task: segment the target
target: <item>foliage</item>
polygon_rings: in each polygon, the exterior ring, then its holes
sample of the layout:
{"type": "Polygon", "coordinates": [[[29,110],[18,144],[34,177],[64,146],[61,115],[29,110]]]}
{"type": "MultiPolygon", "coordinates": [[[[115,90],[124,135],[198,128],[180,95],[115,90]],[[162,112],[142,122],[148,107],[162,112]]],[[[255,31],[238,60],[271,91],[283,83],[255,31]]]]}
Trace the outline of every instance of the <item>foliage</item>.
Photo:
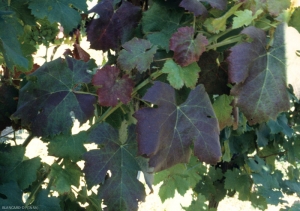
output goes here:
{"type": "Polygon", "coordinates": [[[42,210],[138,210],[139,203],[144,202],[146,194],[145,187],[137,178],[138,171],[143,172],[147,186],[153,191],[152,185],[162,183],[158,193],[162,201],[174,197],[176,191],[183,196],[191,189],[194,197],[190,205],[183,210],[216,210],[221,199],[236,195],[239,200],[251,202],[252,206],[264,210],[270,205],[282,205],[282,210],[298,210],[298,204],[287,205],[283,196],[295,194],[300,196],[299,166],[300,152],[299,126],[300,122],[300,87],[299,83],[300,47],[299,8],[294,1],[220,0],[144,0],[140,1],[110,0],[94,1],[95,6],[88,10],[86,1],[77,0],[37,1],[8,0],[0,2],[0,61],[1,65],[0,96],[0,131],[11,125],[15,131],[20,129],[27,130],[29,135],[21,145],[8,138],[0,143],[0,204],[5,211],[11,206],[37,206],[42,210]],[[33,56],[41,46],[58,48],[62,43],[71,45],[60,58],[47,60],[41,67],[34,63],[33,56]],[[27,158],[25,152],[33,137],[38,137],[46,144],[48,155],[56,158],[53,163],[45,163],[41,157],[27,158]],[[90,48],[108,53],[106,58],[99,67],[81,45],[81,39],[86,37],[90,44],[90,48]],[[72,131],[75,119],[81,124],[88,122],[90,128],[77,134],[72,131]],[[92,143],[96,149],[89,149],[92,143]]]}

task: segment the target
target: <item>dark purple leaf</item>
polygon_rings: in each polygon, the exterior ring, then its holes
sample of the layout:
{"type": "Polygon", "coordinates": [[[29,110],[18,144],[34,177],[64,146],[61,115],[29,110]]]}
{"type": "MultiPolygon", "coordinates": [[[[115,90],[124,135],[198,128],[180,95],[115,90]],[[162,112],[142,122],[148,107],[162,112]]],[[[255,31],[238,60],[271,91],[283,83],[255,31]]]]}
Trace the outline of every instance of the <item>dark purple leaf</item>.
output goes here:
{"type": "Polygon", "coordinates": [[[183,66],[187,66],[192,63],[198,61],[201,55],[206,49],[206,45],[208,45],[208,40],[202,34],[198,34],[194,40],[194,29],[191,27],[180,27],[177,32],[173,34],[170,40],[170,49],[174,51],[174,59],[179,65],[183,66]]]}
{"type": "Polygon", "coordinates": [[[117,67],[113,66],[106,66],[101,69],[100,68],[94,76],[92,81],[93,85],[98,86],[99,86],[98,90],[97,91],[99,104],[103,106],[116,106],[119,100],[125,104],[131,101],[131,95],[134,85],[134,84],[133,80],[128,77],[128,75],[124,75],[121,79],[118,78],[120,70],[117,67]]]}
{"type": "Polygon", "coordinates": [[[113,7],[113,0],[104,0],[99,3],[93,8],[88,12],[93,13],[97,13],[100,17],[91,21],[87,28],[87,34],[88,40],[91,44],[91,48],[98,50],[106,51],[110,49],[115,49],[119,47],[119,45],[131,39],[134,32],[134,28],[137,26],[139,21],[141,17],[141,11],[139,7],[137,7],[126,1],[124,1],[120,7],[115,11],[113,7]]]}
{"type": "Polygon", "coordinates": [[[203,15],[207,14],[207,10],[205,6],[204,6],[202,2],[206,2],[210,4],[212,7],[221,10],[226,10],[227,0],[182,0],[179,6],[180,6],[193,13],[194,13],[195,16],[203,15]]]}
{"type": "Polygon", "coordinates": [[[198,85],[195,89],[191,91],[186,101],[180,105],[176,105],[175,95],[175,91],[170,85],[157,81],[147,92],[142,99],[156,105],[159,108],[144,108],[137,111],[134,116],[138,119],[137,128],[139,150],[139,154],[144,155],[150,158],[149,166],[154,168],[155,172],[168,168],[176,164],[189,161],[192,145],[194,149],[194,153],[201,161],[212,164],[215,164],[220,160],[221,154],[219,139],[219,129],[218,122],[216,118],[209,98],[204,89],[203,85],[198,85]]]}

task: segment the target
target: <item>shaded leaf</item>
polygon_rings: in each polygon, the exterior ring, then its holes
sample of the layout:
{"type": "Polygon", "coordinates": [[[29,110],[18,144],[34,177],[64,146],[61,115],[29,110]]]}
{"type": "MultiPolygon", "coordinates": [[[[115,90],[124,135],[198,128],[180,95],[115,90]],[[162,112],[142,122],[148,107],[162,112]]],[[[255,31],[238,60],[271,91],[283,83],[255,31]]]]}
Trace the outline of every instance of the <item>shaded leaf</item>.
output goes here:
{"type": "Polygon", "coordinates": [[[148,40],[133,38],[133,39],[123,44],[122,46],[124,49],[120,51],[118,59],[118,64],[122,70],[131,70],[135,68],[140,72],[144,72],[151,67],[150,66],[150,65],[153,60],[154,54],[156,53],[157,47],[152,45],[148,40]]]}
{"type": "Polygon", "coordinates": [[[233,123],[232,111],[233,107],[231,105],[233,98],[232,96],[225,95],[221,95],[214,101],[213,106],[215,113],[219,123],[220,130],[224,129],[227,126],[231,126],[233,123]]]}
{"type": "Polygon", "coordinates": [[[198,62],[198,64],[201,69],[200,76],[198,82],[204,85],[205,89],[208,94],[216,94],[220,95],[225,94],[229,94],[230,90],[226,83],[228,83],[227,64],[226,65],[224,61],[219,64],[217,62],[219,55],[219,53],[215,51],[211,50],[203,53],[200,58],[198,62]]]}
{"type": "Polygon", "coordinates": [[[231,89],[231,94],[237,97],[237,105],[246,116],[250,124],[254,124],[267,121],[271,118],[276,119],[277,115],[281,112],[289,109],[289,101],[286,86],[286,77],[285,75],[287,70],[286,66],[285,47],[283,44],[283,31],[276,29],[273,45],[267,52],[266,47],[266,36],[263,31],[254,27],[249,27],[240,32],[249,36],[254,40],[250,43],[241,43],[231,48],[231,53],[228,58],[229,64],[229,80],[234,83],[238,83],[231,89]]]}
{"type": "Polygon", "coordinates": [[[80,177],[82,175],[81,170],[77,165],[78,164],[74,163],[65,160],[63,164],[63,166],[56,163],[51,164],[51,170],[49,176],[48,176],[50,180],[53,180],[52,186],[51,188],[56,191],[60,194],[65,194],[70,192],[71,190],[71,185],[76,186],[74,187],[79,187],[80,177]]]}
{"type": "Polygon", "coordinates": [[[158,46],[158,47],[169,51],[169,41],[173,33],[181,26],[180,22],[183,16],[183,10],[173,9],[163,6],[157,3],[153,3],[149,10],[143,13],[142,22],[142,29],[146,36],[149,41],[153,44],[158,46]]]}
{"type": "Polygon", "coordinates": [[[87,27],[87,38],[90,42],[93,49],[106,51],[110,49],[114,49],[118,48],[120,43],[122,44],[131,39],[134,32],[134,28],[137,26],[139,21],[141,17],[141,9],[126,1],[122,2],[121,6],[115,11],[113,7],[113,0],[103,0],[94,7],[88,12],[93,13],[97,13],[100,17],[96,19],[93,19],[87,27]]]}
{"type": "Polygon", "coordinates": [[[51,23],[58,22],[63,26],[64,30],[67,34],[73,30],[73,28],[76,28],[79,23],[80,23],[81,19],[80,13],[74,9],[74,7],[81,11],[86,12],[87,8],[87,4],[86,1],[76,0],[49,0],[45,1],[35,0],[30,0],[29,5],[30,10],[31,8],[31,13],[36,17],[42,19],[46,17],[51,23]]]}
{"type": "Polygon", "coordinates": [[[52,156],[60,157],[69,159],[75,162],[81,160],[82,156],[86,151],[86,149],[83,145],[87,138],[87,133],[84,131],[72,136],[71,134],[67,135],[59,135],[50,140],[50,142],[48,145],[48,153],[51,157],[52,156]]]}
{"type": "Polygon", "coordinates": [[[41,189],[36,196],[34,202],[30,205],[33,206],[38,206],[38,209],[45,211],[51,211],[56,210],[54,211],[59,211],[61,210],[60,203],[59,205],[60,200],[56,197],[49,197],[48,195],[48,191],[44,189],[41,189]]]}
{"type": "MultiPolygon", "coordinates": [[[[15,181],[11,181],[11,182],[0,185],[0,202],[1,206],[20,206],[24,206],[24,204],[22,200],[22,195],[23,193],[21,189],[20,189],[15,181]]],[[[3,210],[11,210],[7,208],[3,210]]]]}
{"type": "Polygon", "coordinates": [[[116,106],[119,100],[125,104],[131,101],[131,95],[134,85],[134,83],[132,79],[130,79],[128,75],[123,75],[121,79],[118,78],[120,71],[116,66],[105,66],[97,71],[97,72],[94,76],[92,82],[94,86],[98,86],[101,87],[97,89],[98,101],[100,105],[105,106],[116,106]]]}
{"type": "Polygon", "coordinates": [[[257,129],[256,128],[257,141],[257,145],[260,147],[266,146],[268,144],[270,137],[270,131],[271,133],[269,126],[268,128],[267,124],[263,123],[262,124],[261,123],[257,129]]]}
{"type": "Polygon", "coordinates": [[[202,210],[208,210],[208,205],[206,204],[207,200],[204,195],[198,194],[197,197],[197,199],[192,201],[189,207],[183,207],[184,210],[189,211],[202,210]]]}
{"type": "Polygon", "coordinates": [[[17,109],[17,105],[18,91],[14,86],[10,85],[3,84],[1,85],[0,86],[0,131],[4,130],[7,126],[11,126],[12,124],[10,117],[17,109]]]}
{"type": "Polygon", "coordinates": [[[207,10],[205,6],[204,6],[202,2],[206,2],[210,4],[212,7],[217,9],[222,10],[226,9],[227,1],[228,0],[182,0],[179,6],[180,6],[191,12],[196,16],[202,15],[206,15],[208,11],[207,10]]]}
{"type": "Polygon", "coordinates": [[[91,150],[84,155],[85,165],[84,170],[87,183],[90,187],[97,184],[102,183],[98,191],[99,198],[104,199],[104,204],[106,204],[109,210],[138,210],[138,201],[143,201],[145,198],[145,192],[144,187],[137,179],[137,174],[140,169],[136,159],[137,148],[136,143],[136,139],[133,125],[128,127],[128,138],[124,143],[119,140],[120,135],[117,130],[106,123],[102,123],[93,128],[90,132],[89,141],[103,146],[99,149],[91,150]],[[107,180],[104,180],[109,170],[111,175],[107,180]]]}
{"type": "Polygon", "coordinates": [[[139,150],[139,154],[150,157],[149,166],[154,168],[155,172],[168,168],[178,163],[189,162],[191,151],[191,146],[194,145],[194,154],[202,161],[207,163],[214,164],[218,162],[221,156],[219,140],[219,130],[218,123],[208,96],[205,92],[203,85],[198,85],[195,89],[191,91],[186,101],[180,105],[176,105],[175,96],[175,90],[167,84],[156,81],[153,86],[149,88],[143,99],[158,106],[158,108],[144,108],[137,111],[134,116],[138,119],[137,127],[139,150]]]}
{"type": "Polygon", "coordinates": [[[267,124],[271,131],[270,132],[270,133],[275,134],[282,132],[288,137],[290,138],[291,137],[293,133],[293,129],[289,126],[288,120],[285,114],[281,114],[277,117],[276,121],[271,119],[271,120],[268,121],[267,124]]]}
{"type": "Polygon", "coordinates": [[[75,93],[81,90],[82,84],[90,82],[92,76],[87,73],[88,63],[67,57],[65,61],[60,58],[44,64],[33,73],[28,76],[29,80],[26,85],[21,88],[19,95],[18,110],[13,114],[13,118],[22,120],[22,126],[31,129],[34,135],[39,136],[45,136],[54,135],[63,132],[68,132],[71,128],[73,124],[72,118],[73,114],[81,124],[88,120],[93,114],[94,108],[93,104],[96,102],[96,98],[91,95],[75,93]]]}
{"type": "Polygon", "coordinates": [[[177,32],[173,34],[170,40],[170,49],[174,51],[174,59],[179,65],[183,66],[187,66],[194,62],[198,61],[202,53],[206,51],[206,45],[208,45],[208,41],[205,36],[199,33],[198,34],[194,40],[194,31],[193,27],[180,27],[177,32]]]}
{"type": "Polygon", "coordinates": [[[182,88],[184,84],[188,87],[193,88],[191,87],[195,87],[197,80],[199,76],[200,69],[197,63],[193,63],[185,67],[182,67],[174,62],[173,60],[167,60],[164,65],[162,69],[163,74],[164,73],[168,73],[168,77],[167,78],[170,83],[174,88],[178,89],[182,88]]]}

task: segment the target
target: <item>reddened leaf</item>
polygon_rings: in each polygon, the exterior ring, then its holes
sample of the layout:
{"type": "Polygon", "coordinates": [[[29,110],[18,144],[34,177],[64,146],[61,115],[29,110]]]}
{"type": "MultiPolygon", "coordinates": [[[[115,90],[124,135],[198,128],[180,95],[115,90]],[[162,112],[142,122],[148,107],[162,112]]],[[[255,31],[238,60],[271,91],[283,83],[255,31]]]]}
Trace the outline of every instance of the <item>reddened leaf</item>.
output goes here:
{"type": "Polygon", "coordinates": [[[88,12],[93,13],[97,13],[100,17],[97,19],[93,19],[87,28],[87,37],[91,44],[91,48],[98,50],[106,51],[110,49],[115,49],[119,47],[119,43],[124,43],[132,38],[134,32],[134,28],[137,26],[139,21],[141,17],[141,9],[126,1],[123,1],[120,7],[115,11],[113,7],[113,0],[104,0],[99,3],[93,8],[88,12]]]}
{"type": "Polygon", "coordinates": [[[202,2],[206,2],[210,4],[212,7],[217,9],[222,10],[226,9],[227,1],[228,0],[182,0],[179,6],[180,6],[193,13],[194,13],[195,16],[203,15],[207,14],[207,10],[205,6],[204,6],[202,2]]]}
{"type": "Polygon", "coordinates": [[[275,119],[280,112],[285,111],[289,109],[289,100],[286,85],[286,76],[287,66],[286,68],[285,46],[283,40],[283,30],[275,30],[273,45],[267,51],[266,48],[267,44],[265,32],[254,27],[249,27],[244,29],[241,33],[248,35],[254,40],[250,43],[241,43],[231,48],[231,53],[228,58],[229,66],[229,80],[234,83],[238,83],[231,89],[231,94],[237,97],[237,106],[240,108],[247,118],[250,124],[254,124],[268,121],[270,118],[275,119]]]}
{"type": "Polygon", "coordinates": [[[120,70],[117,67],[113,66],[105,66],[97,71],[92,80],[93,85],[101,87],[97,89],[98,100],[99,104],[103,106],[116,106],[119,100],[125,104],[131,101],[131,95],[134,85],[134,84],[133,80],[128,77],[128,75],[124,75],[121,79],[118,78],[120,70]]]}
{"type": "Polygon", "coordinates": [[[205,36],[199,33],[194,40],[194,31],[193,27],[180,27],[177,32],[173,34],[170,40],[170,49],[174,51],[174,60],[179,64],[182,66],[186,66],[194,62],[198,61],[201,55],[205,50],[206,52],[206,45],[208,45],[208,41],[205,36]]]}
{"type": "Polygon", "coordinates": [[[156,105],[159,108],[144,108],[137,111],[134,115],[137,119],[137,129],[139,148],[139,154],[150,157],[149,166],[154,168],[155,172],[166,169],[178,163],[188,162],[191,154],[191,147],[193,146],[194,153],[201,161],[212,164],[216,164],[219,160],[221,156],[219,137],[219,131],[218,122],[216,118],[209,98],[204,89],[203,85],[198,85],[195,89],[191,91],[186,101],[180,105],[176,105],[175,91],[170,85],[156,81],[153,86],[150,88],[142,99],[156,105]]]}
{"type": "Polygon", "coordinates": [[[117,61],[119,66],[121,67],[121,69],[127,70],[131,70],[135,68],[140,72],[143,72],[150,68],[150,65],[153,60],[154,55],[157,49],[157,47],[152,45],[148,40],[133,38],[133,39],[123,44],[122,47],[124,48],[120,53],[117,61]]]}
{"type": "Polygon", "coordinates": [[[166,61],[162,69],[163,74],[164,73],[168,73],[168,77],[167,78],[171,85],[172,86],[176,89],[178,89],[182,88],[184,84],[188,87],[192,88],[196,86],[197,80],[199,76],[200,69],[197,63],[195,62],[185,67],[181,67],[181,66],[177,64],[171,59],[166,61]]]}

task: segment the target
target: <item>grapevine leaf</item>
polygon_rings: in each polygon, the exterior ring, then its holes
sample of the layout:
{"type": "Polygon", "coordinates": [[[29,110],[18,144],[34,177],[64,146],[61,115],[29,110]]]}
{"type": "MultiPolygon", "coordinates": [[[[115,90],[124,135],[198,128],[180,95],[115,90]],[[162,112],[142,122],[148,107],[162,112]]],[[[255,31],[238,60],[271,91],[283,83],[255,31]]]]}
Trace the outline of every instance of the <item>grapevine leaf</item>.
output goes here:
{"type": "Polygon", "coordinates": [[[9,12],[9,14],[5,15],[0,14],[0,51],[2,51],[7,67],[11,70],[13,70],[13,65],[17,65],[24,68],[28,68],[28,61],[22,54],[22,52],[19,41],[18,42],[17,36],[19,36],[23,34],[23,28],[19,21],[20,20],[17,20],[13,14],[13,12],[9,12]]]}
{"type": "Polygon", "coordinates": [[[236,190],[239,194],[239,199],[242,200],[248,200],[250,196],[251,186],[251,180],[249,176],[245,174],[242,174],[239,169],[234,168],[233,170],[227,170],[224,175],[226,179],[225,180],[225,189],[230,190],[236,190]]]}
{"type": "Polygon", "coordinates": [[[15,147],[11,147],[8,151],[0,152],[0,158],[2,162],[0,162],[0,169],[1,173],[0,182],[3,183],[11,181],[11,180],[16,181],[21,189],[25,189],[26,188],[33,183],[36,179],[36,172],[40,165],[40,163],[41,159],[37,157],[32,159],[24,160],[23,162],[23,157],[25,152],[24,148],[20,146],[16,146],[15,147]]]}
{"type": "Polygon", "coordinates": [[[270,137],[270,132],[271,132],[269,127],[264,123],[263,123],[261,124],[260,124],[258,128],[256,130],[257,139],[257,143],[259,147],[263,147],[267,145],[269,141],[270,137]]]}
{"type": "Polygon", "coordinates": [[[180,22],[182,18],[183,14],[183,10],[177,10],[162,6],[155,2],[150,8],[150,9],[143,13],[142,22],[142,29],[145,34],[147,38],[152,44],[156,45],[161,48],[169,51],[169,41],[172,35],[180,26],[180,22]]]}
{"type": "Polygon", "coordinates": [[[71,185],[74,185],[75,187],[79,187],[79,183],[81,174],[82,174],[80,168],[74,163],[69,162],[71,161],[64,161],[63,166],[56,164],[58,163],[53,163],[51,167],[51,171],[49,176],[50,180],[53,180],[52,187],[52,189],[56,191],[61,194],[69,193],[71,190],[71,185]]]}
{"type": "Polygon", "coordinates": [[[128,77],[128,75],[123,75],[123,76],[120,80],[118,77],[120,70],[115,66],[105,66],[97,71],[97,72],[94,76],[92,82],[94,86],[99,86],[98,90],[97,91],[99,104],[103,106],[116,106],[119,100],[125,104],[131,101],[131,95],[134,85],[134,84],[133,80],[128,77]]]}
{"type": "Polygon", "coordinates": [[[246,9],[242,11],[236,11],[234,14],[236,17],[233,18],[233,23],[232,28],[235,29],[243,26],[247,26],[251,24],[252,20],[253,20],[252,11],[246,9]]]}
{"type": "Polygon", "coordinates": [[[0,103],[1,101],[0,108],[0,131],[4,130],[7,126],[11,126],[12,123],[10,117],[17,109],[17,103],[18,91],[15,87],[10,85],[9,85],[4,84],[0,85],[0,103]]]}
{"type": "Polygon", "coordinates": [[[141,17],[141,11],[139,7],[137,7],[126,1],[124,1],[118,9],[114,12],[113,4],[113,0],[104,0],[99,3],[93,8],[88,12],[93,13],[97,13],[100,17],[97,19],[93,19],[90,23],[87,28],[87,37],[91,44],[91,48],[98,50],[106,51],[110,49],[115,49],[119,47],[120,42],[122,44],[131,39],[135,28],[138,24],[141,17]]]}
{"type": "Polygon", "coordinates": [[[291,26],[295,28],[300,34],[300,21],[299,23],[300,15],[300,7],[297,7],[294,11],[289,22],[289,26],[291,26]]]}
{"type": "Polygon", "coordinates": [[[34,206],[38,206],[39,209],[45,211],[54,211],[52,210],[60,211],[61,209],[59,202],[60,202],[58,198],[56,197],[49,197],[48,195],[48,191],[44,189],[42,189],[42,190],[38,192],[34,201],[31,205],[34,206]]]}
{"type": "Polygon", "coordinates": [[[283,0],[279,1],[275,0],[267,0],[267,7],[270,14],[274,16],[278,16],[282,11],[289,8],[291,3],[291,1],[289,0],[283,0]]]}
{"type": "Polygon", "coordinates": [[[202,2],[206,2],[210,4],[212,7],[217,9],[222,10],[226,9],[227,1],[228,0],[182,0],[179,6],[180,6],[191,12],[196,16],[202,15],[206,15],[207,14],[207,10],[203,4],[202,3],[202,2]]]}
{"type": "Polygon", "coordinates": [[[230,81],[237,84],[232,88],[231,93],[232,95],[237,96],[237,105],[246,116],[250,124],[254,124],[264,122],[270,119],[276,119],[278,113],[289,109],[289,103],[288,94],[286,88],[285,76],[286,72],[285,46],[282,41],[283,35],[283,31],[276,29],[273,46],[266,52],[266,36],[263,31],[254,27],[249,27],[240,32],[249,36],[254,40],[250,43],[241,43],[231,48],[231,53],[228,58],[229,64],[229,77],[230,81]]]}
{"type": "Polygon", "coordinates": [[[61,157],[70,159],[75,162],[81,160],[82,155],[86,152],[86,148],[83,145],[87,138],[87,133],[83,131],[78,134],[74,135],[60,135],[56,136],[52,139],[51,140],[48,146],[48,154],[51,156],[61,157]]]}
{"type": "Polygon", "coordinates": [[[128,127],[128,138],[124,143],[118,138],[123,136],[115,129],[107,123],[102,123],[93,128],[90,132],[89,141],[103,146],[100,149],[88,151],[84,156],[85,164],[84,170],[86,179],[88,186],[97,185],[95,184],[103,183],[98,190],[98,195],[104,200],[104,204],[108,206],[109,210],[138,210],[138,201],[143,201],[145,197],[145,191],[143,186],[136,178],[140,168],[136,160],[137,147],[136,144],[136,137],[133,125],[128,127]],[[108,174],[108,169],[111,173],[111,176],[105,180],[106,175],[108,174]]]}
{"type": "Polygon", "coordinates": [[[184,210],[189,211],[202,210],[208,210],[208,205],[206,204],[207,200],[204,195],[198,194],[197,197],[197,199],[192,201],[189,207],[183,207],[184,210]]]}
{"type": "Polygon", "coordinates": [[[177,32],[173,34],[170,40],[170,49],[174,51],[174,58],[176,62],[182,66],[187,66],[194,62],[198,61],[202,53],[206,51],[206,45],[208,45],[208,41],[205,36],[199,33],[194,40],[194,31],[193,27],[180,27],[177,32]]]}
{"type": "Polygon", "coordinates": [[[272,120],[272,119],[267,122],[267,124],[270,129],[271,134],[276,134],[282,132],[286,135],[286,136],[291,137],[293,133],[293,129],[289,126],[288,120],[285,114],[281,114],[277,117],[276,121],[272,120]]]}
{"type": "Polygon", "coordinates": [[[70,32],[80,23],[81,19],[80,13],[74,9],[74,7],[79,10],[83,11],[87,11],[87,6],[86,1],[76,0],[49,0],[45,1],[35,0],[30,0],[29,4],[29,8],[30,8],[33,15],[38,18],[42,19],[46,17],[51,23],[58,22],[63,26],[65,32],[68,33],[70,32]]]}
{"type": "Polygon", "coordinates": [[[200,69],[197,63],[195,62],[185,67],[182,67],[174,62],[173,60],[167,60],[164,65],[162,69],[163,74],[164,73],[168,73],[168,77],[167,78],[170,83],[175,89],[179,89],[183,87],[184,83],[187,87],[193,88],[191,87],[195,87],[197,80],[199,76],[200,69]]]}
{"type": "Polygon", "coordinates": [[[144,72],[151,67],[150,66],[150,65],[153,60],[154,55],[157,49],[157,47],[156,46],[152,46],[150,42],[147,40],[135,38],[133,38],[133,39],[123,44],[122,47],[124,48],[120,53],[117,62],[121,69],[127,70],[131,70],[135,68],[140,72],[144,72]]]}
{"type": "Polygon", "coordinates": [[[16,207],[21,206],[25,205],[24,204],[22,200],[22,196],[23,192],[22,191],[18,186],[16,182],[11,181],[11,182],[0,185],[0,202],[1,206],[12,206],[12,205],[16,207]]]}
{"type": "Polygon", "coordinates": [[[203,85],[198,85],[195,89],[191,91],[186,101],[180,105],[176,105],[175,96],[175,90],[167,84],[158,81],[150,88],[142,99],[158,106],[158,108],[144,108],[137,111],[134,116],[138,119],[137,127],[139,150],[139,154],[150,157],[149,166],[154,168],[155,172],[168,168],[178,163],[188,162],[190,157],[191,151],[190,146],[194,145],[194,154],[202,161],[207,163],[214,164],[218,162],[221,156],[219,140],[219,130],[218,123],[208,96],[205,92],[203,85]]]}
{"type": "Polygon", "coordinates": [[[239,3],[232,7],[222,16],[218,18],[209,18],[204,22],[204,26],[206,26],[207,30],[210,32],[214,33],[218,33],[221,31],[225,31],[226,29],[226,23],[228,18],[235,13],[238,8],[243,4],[241,3],[239,3]]]}
{"type": "Polygon", "coordinates": [[[224,129],[226,126],[230,126],[233,124],[232,111],[232,107],[230,104],[232,103],[233,97],[231,96],[226,95],[222,95],[218,97],[213,104],[213,107],[217,118],[219,123],[220,130],[224,129]]]}
{"type": "Polygon", "coordinates": [[[91,75],[87,73],[88,63],[70,58],[66,56],[66,62],[60,58],[44,64],[33,73],[28,76],[29,80],[27,84],[21,88],[19,100],[18,109],[13,115],[13,118],[21,119],[23,127],[31,129],[34,135],[43,136],[54,135],[63,132],[68,132],[73,125],[72,114],[74,114],[76,119],[78,119],[80,123],[83,123],[89,119],[93,114],[94,108],[93,104],[96,102],[96,98],[91,95],[75,93],[81,88],[82,83],[89,83],[91,80],[91,75]]]}
{"type": "Polygon", "coordinates": [[[200,75],[198,82],[204,85],[206,90],[208,94],[216,94],[220,95],[225,94],[229,94],[230,91],[228,86],[227,85],[228,81],[227,80],[228,76],[226,72],[227,68],[224,61],[219,64],[216,62],[219,56],[219,53],[215,51],[211,50],[207,52],[203,53],[200,58],[198,62],[198,64],[201,70],[200,75]]]}

